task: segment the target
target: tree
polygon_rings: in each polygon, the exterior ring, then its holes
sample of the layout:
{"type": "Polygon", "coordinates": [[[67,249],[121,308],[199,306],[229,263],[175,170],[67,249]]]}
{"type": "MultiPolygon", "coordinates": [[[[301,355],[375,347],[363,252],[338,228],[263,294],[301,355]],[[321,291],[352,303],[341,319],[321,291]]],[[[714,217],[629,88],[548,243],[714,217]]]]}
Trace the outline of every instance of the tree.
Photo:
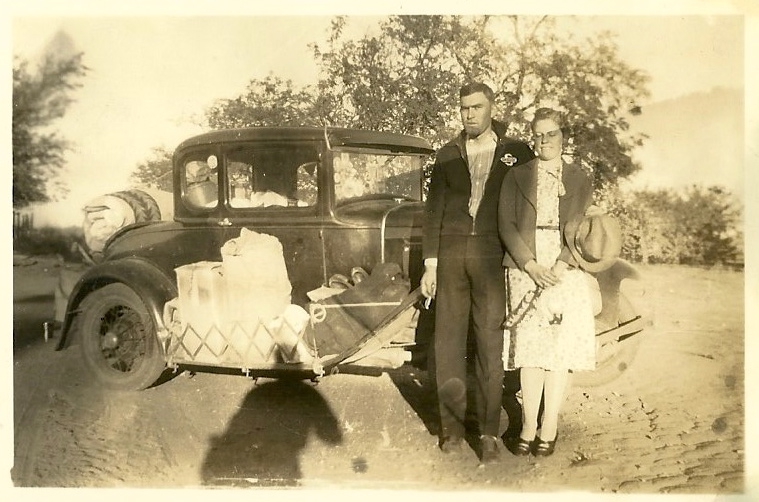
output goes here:
{"type": "Polygon", "coordinates": [[[598,188],[614,185],[619,177],[628,177],[640,168],[629,155],[645,138],[630,133],[628,117],[641,111],[637,101],[648,95],[646,76],[620,59],[612,36],[608,31],[582,41],[559,35],[555,17],[528,17],[392,16],[378,26],[380,32],[355,40],[344,37],[347,17],[334,18],[326,43],[310,45],[320,70],[318,83],[296,90],[291,82],[274,77],[251,81],[244,96],[219,101],[207,111],[207,124],[213,128],[264,125],[329,125],[401,132],[421,136],[437,147],[459,130],[457,90],[464,81],[482,80],[490,83],[496,92],[498,117],[507,123],[511,134],[529,140],[529,120],[537,107],[550,106],[565,111],[572,126],[572,140],[567,153],[576,157],[593,175],[598,188]]]}
{"type": "Polygon", "coordinates": [[[173,166],[172,161],[173,153],[165,148],[161,147],[153,148],[151,157],[142,162],[131,175],[132,181],[138,184],[150,188],[155,188],[166,191],[171,192],[173,185],[173,166]]]}
{"type": "Polygon", "coordinates": [[[455,93],[460,81],[446,46],[446,38],[451,29],[441,16],[395,16],[380,25],[381,33],[378,37],[367,36],[357,41],[341,39],[346,18],[335,18],[326,49],[312,43],[312,49],[321,69],[321,78],[317,85],[326,120],[333,125],[400,132],[422,136],[439,145],[441,138],[448,136],[450,124],[457,115],[454,106],[449,106],[447,98],[455,93]]]}
{"type": "Polygon", "coordinates": [[[28,62],[19,58],[14,58],[13,81],[12,141],[13,155],[13,208],[23,208],[33,203],[51,201],[58,193],[65,192],[65,185],[54,177],[64,165],[64,155],[70,144],[52,128],[53,123],[62,117],[73,100],[70,93],[81,86],[80,80],[89,70],[82,62],[83,53],[69,58],[50,56],[45,57],[36,72],[30,72],[28,62]]]}
{"type": "Polygon", "coordinates": [[[673,213],[673,203],[679,196],[673,189],[637,190],[623,194],[616,190],[605,190],[603,199],[595,201],[619,221],[623,235],[622,256],[636,262],[651,263],[679,263],[683,236],[679,233],[673,213]]]}
{"type": "Polygon", "coordinates": [[[503,96],[507,122],[526,136],[528,126],[527,117],[539,106],[556,107],[566,112],[571,128],[571,143],[568,153],[575,156],[594,176],[596,187],[605,187],[641,169],[630,157],[632,150],[643,143],[643,136],[630,134],[627,118],[639,112],[638,101],[648,96],[647,85],[648,77],[638,70],[632,68],[620,59],[611,32],[602,32],[579,42],[558,36],[554,17],[522,18],[510,16],[510,32],[517,57],[513,57],[502,47],[499,53],[503,56],[496,66],[497,73],[504,77],[499,84],[499,91],[503,96]]]}
{"type": "Polygon", "coordinates": [[[611,33],[603,33],[579,42],[568,36],[560,36],[555,17],[426,16],[392,16],[378,25],[378,32],[355,40],[344,36],[347,17],[334,17],[325,44],[310,44],[320,71],[318,82],[298,89],[290,81],[271,76],[261,80],[251,80],[243,96],[216,101],[206,112],[205,124],[213,129],[267,125],[328,125],[400,132],[424,137],[437,147],[460,130],[457,90],[464,81],[484,80],[495,89],[498,117],[508,124],[510,134],[529,141],[529,120],[537,107],[550,106],[565,111],[572,126],[568,155],[573,155],[594,177],[596,188],[607,188],[641,168],[631,158],[632,150],[645,139],[630,132],[628,117],[640,112],[638,101],[647,95],[647,76],[620,59],[611,33]]]}
{"type": "Polygon", "coordinates": [[[705,187],[694,185],[687,189],[682,197],[676,200],[674,212],[679,232],[689,237],[682,252],[683,257],[682,262],[692,264],[703,264],[726,263],[735,261],[739,254],[736,244],[737,236],[735,230],[739,225],[741,214],[738,203],[729,191],[719,186],[705,187]]]}
{"type": "Polygon", "coordinates": [[[607,195],[615,194],[602,202],[603,207],[619,220],[623,233],[623,255],[629,259],[646,263],[664,263],[700,265],[727,264],[742,261],[741,243],[743,238],[738,230],[741,217],[740,204],[730,192],[719,186],[702,187],[694,185],[683,191],[668,189],[642,190],[623,194],[608,190],[607,195]]]}
{"type": "Polygon", "coordinates": [[[261,80],[253,79],[249,83],[245,94],[233,99],[220,99],[207,110],[205,119],[208,127],[215,129],[249,127],[270,125],[291,126],[322,126],[321,118],[314,113],[314,94],[311,88],[307,87],[301,90],[294,89],[292,81],[282,79],[271,75],[261,80]]]}
{"type": "Polygon", "coordinates": [[[522,17],[394,16],[380,25],[379,35],[368,35],[358,41],[343,40],[344,18],[338,18],[333,22],[327,46],[311,45],[321,68],[321,78],[317,87],[323,103],[330,103],[335,111],[326,117],[338,125],[405,132],[426,137],[437,146],[460,129],[457,114],[457,89],[464,81],[481,80],[491,83],[496,93],[499,117],[508,124],[511,135],[529,139],[529,119],[537,107],[549,106],[564,110],[572,126],[569,154],[574,155],[594,176],[596,186],[600,188],[615,184],[618,178],[629,176],[640,168],[630,157],[633,148],[641,144],[644,137],[630,133],[628,117],[641,111],[637,102],[647,95],[648,77],[620,59],[611,34],[607,32],[578,42],[570,36],[559,37],[555,17],[522,17]]]}

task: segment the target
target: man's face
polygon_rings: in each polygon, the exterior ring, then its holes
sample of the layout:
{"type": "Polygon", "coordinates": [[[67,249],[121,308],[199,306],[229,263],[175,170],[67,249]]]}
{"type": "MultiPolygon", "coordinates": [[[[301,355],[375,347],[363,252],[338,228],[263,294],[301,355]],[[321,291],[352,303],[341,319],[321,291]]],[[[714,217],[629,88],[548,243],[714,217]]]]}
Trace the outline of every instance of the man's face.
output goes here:
{"type": "Polygon", "coordinates": [[[465,132],[471,137],[477,137],[489,128],[491,123],[492,104],[483,93],[477,92],[460,98],[460,109],[461,117],[465,132]]]}

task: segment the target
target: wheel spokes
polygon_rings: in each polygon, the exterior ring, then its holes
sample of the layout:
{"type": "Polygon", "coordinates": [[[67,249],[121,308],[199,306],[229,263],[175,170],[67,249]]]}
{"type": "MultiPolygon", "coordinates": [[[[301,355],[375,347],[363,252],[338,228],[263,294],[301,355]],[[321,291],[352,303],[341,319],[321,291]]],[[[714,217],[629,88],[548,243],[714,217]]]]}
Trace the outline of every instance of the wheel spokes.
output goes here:
{"type": "Polygon", "coordinates": [[[107,311],[103,316],[100,332],[100,349],[103,357],[108,366],[120,372],[131,372],[145,355],[147,335],[145,326],[139,314],[127,306],[115,306],[107,311]]]}

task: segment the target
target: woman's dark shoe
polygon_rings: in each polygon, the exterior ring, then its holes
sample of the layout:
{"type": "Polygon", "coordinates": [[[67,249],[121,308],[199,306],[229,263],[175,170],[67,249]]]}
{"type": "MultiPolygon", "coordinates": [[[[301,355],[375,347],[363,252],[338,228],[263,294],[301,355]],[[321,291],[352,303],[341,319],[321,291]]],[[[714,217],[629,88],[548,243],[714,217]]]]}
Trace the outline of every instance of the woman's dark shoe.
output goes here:
{"type": "Polygon", "coordinates": [[[529,441],[524,439],[520,437],[513,439],[508,446],[509,451],[516,456],[528,456],[531,452],[533,441],[529,441]]]}
{"type": "Polygon", "coordinates": [[[537,457],[544,457],[552,455],[554,452],[557,438],[551,441],[544,441],[538,437],[535,441],[533,447],[533,454],[537,457]]]}

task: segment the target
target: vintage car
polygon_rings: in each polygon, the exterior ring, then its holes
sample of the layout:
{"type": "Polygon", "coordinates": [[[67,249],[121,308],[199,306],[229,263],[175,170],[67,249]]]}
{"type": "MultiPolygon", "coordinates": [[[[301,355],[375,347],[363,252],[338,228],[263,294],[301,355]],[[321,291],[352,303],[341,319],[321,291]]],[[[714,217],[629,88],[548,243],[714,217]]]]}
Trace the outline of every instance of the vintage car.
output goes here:
{"type": "MultiPolygon", "coordinates": [[[[418,284],[421,273],[421,236],[423,169],[434,150],[421,138],[397,134],[333,128],[274,128],[214,131],[191,138],[177,146],[173,159],[174,221],[141,221],[120,229],[105,244],[97,263],[89,268],[71,291],[63,320],[59,349],[78,341],[86,366],[107,385],[124,389],[142,389],[154,383],[168,365],[189,364],[237,367],[247,372],[258,369],[305,369],[320,372],[332,368],[362,348],[379,325],[368,327],[347,350],[315,358],[319,364],[287,361],[271,349],[271,336],[266,342],[248,325],[248,337],[263,350],[230,358],[227,340],[194,340],[219,357],[195,357],[203,350],[180,338],[181,354],[174,348],[180,334],[170,332],[164,313],[167,303],[178,296],[177,269],[193,264],[222,262],[221,247],[246,229],[275,237],[279,241],[291,288],[291,303],[307,308],[312,302],[307,293],[362,272],[370,273],[381,263],[396,264],[408,284],[418,284]]],[[[415,302],[413,292],[405,292],[403,300],[386,306],[388,315],[415,302]]]]}
{"type": "MultiPolygon", "coordinates": [[[[344,366],[398,367],[407,359],[405,350],[414,342],[419,316],[425,314],[418,288],[422,270],[423,172],[434,151],[425,140],[407,135],[336,128],[300,128],[270,127],[215,131],[190,138],[177,147],[173,157],[174,221],[147,221],[137,218],[106,240],[96,260],[77,281],[64,303],[58,349],[78,343],[86,367],[104,384],[115,389],[136,390],[153,385],[167,368],[176,370],[179,366],[236,368],[248,374],[264,371],[298,371],[315,378],[344,366]],[[287,302],[301,309],[298,323],[283,317],[262,319],[255,314],[256,303],[272,303],[274,289],[240,290],[257,285],[240,277],[245,268],[228,268],[233,260],[221,251],[233,241],[251,236],[275,239],[279,262],[263,261],[263,272],[280,262],[286,268],[287,302]]],[[[635,274],[623,268],[606,274],[601,290],[609,299],[598,331],[607,349],[602,370],[612,377],[624,370],[631,354],[617,348],[621,340],[642,330],[639,317],[619,291],[620,281],[635,274]]],[[[262,263],[253,252],[246,263],[254,268],[262,263]]]]}

